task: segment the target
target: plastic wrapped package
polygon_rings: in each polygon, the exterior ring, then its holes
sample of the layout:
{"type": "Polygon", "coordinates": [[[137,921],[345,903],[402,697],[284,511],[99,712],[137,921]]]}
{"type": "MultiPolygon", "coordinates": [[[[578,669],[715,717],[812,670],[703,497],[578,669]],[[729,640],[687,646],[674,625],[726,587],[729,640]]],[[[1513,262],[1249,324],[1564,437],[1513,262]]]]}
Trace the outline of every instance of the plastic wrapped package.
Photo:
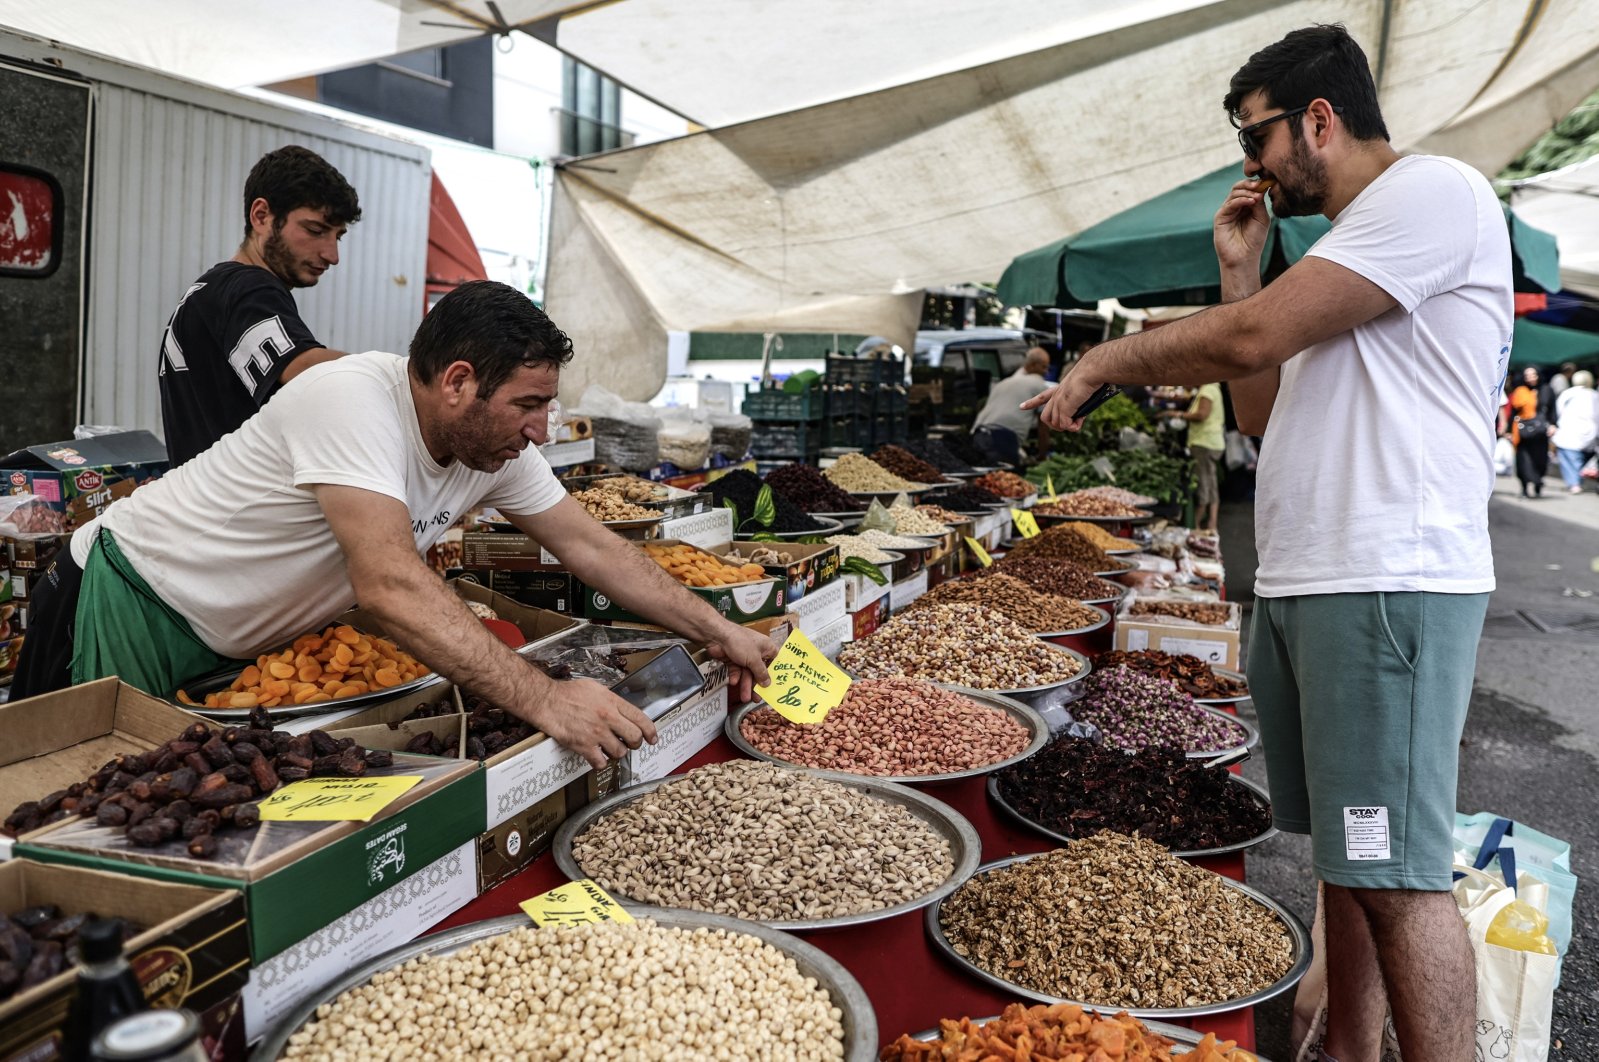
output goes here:
{"type": "Polygon", "coordinates": [[[707,421],[690,410],[669,410],[663,417],[657,435],[659,458],[686,470],[700,469],[708,463],[711,449],[712,428],[707,421]]]}
{"type": "Polygon", "coordinates": [[[750,450],[754,423],[749,417],[739,414],[711,411],[708,416],[711,431],[710,446],[711,451],[735,461],[741,460],[750,450]]]}
{"type": "Polygon", "coordinates": [[[593,428],[597,461],[634,471],[645,471],[660,463],[658,433],[663,425],[657,411],[648,404],[628,401],[598,385],[591,385],[583,394],[575,411],[589,418],[593,428]]]}

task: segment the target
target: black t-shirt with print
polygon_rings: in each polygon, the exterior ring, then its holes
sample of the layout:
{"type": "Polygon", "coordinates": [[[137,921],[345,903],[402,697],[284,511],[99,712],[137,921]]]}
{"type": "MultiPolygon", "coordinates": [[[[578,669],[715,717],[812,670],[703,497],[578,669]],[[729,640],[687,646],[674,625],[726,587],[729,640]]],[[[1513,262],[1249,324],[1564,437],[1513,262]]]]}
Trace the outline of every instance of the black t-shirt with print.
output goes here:
{"type": "Polygon", "coordinates": [[[268,269],[226,260],[203,274],[180,300],[163,333],[159,373],[165,439],[173,468],[202,452],[254,414],[276,390],[283,367],[302,351],[321,346],[301,319],[288,286],[268,269]]]}

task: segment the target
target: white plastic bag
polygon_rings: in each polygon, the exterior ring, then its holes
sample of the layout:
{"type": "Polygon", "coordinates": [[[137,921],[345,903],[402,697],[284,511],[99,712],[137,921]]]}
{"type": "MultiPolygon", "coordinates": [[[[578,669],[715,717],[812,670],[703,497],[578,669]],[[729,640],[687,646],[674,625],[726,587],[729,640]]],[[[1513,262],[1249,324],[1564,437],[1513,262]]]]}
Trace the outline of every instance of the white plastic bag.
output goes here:
{"type": "Polygon", "coordinates": [[[1501,437],[1496,440],[1493,452],[1493,465],[1497,476],[1509,476],[1514,469],[1515,455],[1514,447],[1508,438],[1501,437]]]}
{"type": "MultiPolygon", "coordinates": [[[[1480,1057],[1498,1062],[1546,1062],[1551,1040],[1552,999],[1559,960],[1556,956],[1505,948],[1486,942],[1486,935],[1495,916],[1517,898],[1517,892],[1491,876],[1463,864],[1456,864],[1455,871],[1467,875],[1454,886],[1477,963],[1477,1046],[1480,1057]]],[[[1516,878],[1523,900],[1536,906],[1534,880],[1524,874],[1516,878]]]]}
{"type": "Polygon", "coordinates": [[[711,427],[697,410],[683,409],[669,409],[663,413],[660,429],[657,433],[659,460],[669,462],[686,471],[698,470],[708,463],[711,444],[711,427]]]}

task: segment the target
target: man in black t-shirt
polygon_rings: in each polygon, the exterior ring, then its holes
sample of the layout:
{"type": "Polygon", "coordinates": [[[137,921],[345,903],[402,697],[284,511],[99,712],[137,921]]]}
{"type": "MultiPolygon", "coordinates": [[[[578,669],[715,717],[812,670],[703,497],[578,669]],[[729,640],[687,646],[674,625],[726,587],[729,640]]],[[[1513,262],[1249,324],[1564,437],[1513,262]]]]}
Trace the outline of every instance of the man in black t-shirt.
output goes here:
{"type": "Polygon", "coordinates": [[[341,356],[341,352],[323,347],[300,318],[291,292],[294,288],[315,286],[322,273],[339,261],[338,240],[361,213],[356,192],[336,169],[309,149],[291,145],[264,155],[251,170],[244,187],[245,237],[234,257],[209,269],[181,297],[162,336],[159,375],[166,443],[174,468],[205,450],[255,413],[282,384],[312,365],[341,356]]]}

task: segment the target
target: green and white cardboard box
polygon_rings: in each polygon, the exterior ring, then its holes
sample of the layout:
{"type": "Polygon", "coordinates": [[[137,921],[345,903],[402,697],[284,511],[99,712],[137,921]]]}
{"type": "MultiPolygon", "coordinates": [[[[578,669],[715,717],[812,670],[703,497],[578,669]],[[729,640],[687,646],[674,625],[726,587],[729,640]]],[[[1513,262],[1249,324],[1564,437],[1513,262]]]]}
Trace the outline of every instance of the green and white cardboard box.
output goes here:
{"type": "MultiPolygon", "coordinates": [[[[736,623],[745,623],[778,615],[784,612],[786,584],[779,580],[765,578],[731,586],[713,587],[686,587],[689,591],[707,601],[725,617],[736,623]]],[[[604,594],[592,588],[586,588],[583,605],[583,615],[589,619],[639,621],[643,618],[624,608],[604,594]]],[[[652,545],[674,545],[678,540],[658,539],[652,545]]]]}
{"type": "Polygon", "coordinates": [[[853,618],[847,614],[842,618],[811,637],[812,643],[830,660],[835,660],[845,643],[853,639],[853,618]]]}
{"type": "Polygon", "coordinates": [[[253,969],[243,995],[247,1039],[256,1041],[309,997],[343,975],[388,950],[411,941],[477,896],[477,848],[475,840],[461,845],[319,929],[253,969]]]}

